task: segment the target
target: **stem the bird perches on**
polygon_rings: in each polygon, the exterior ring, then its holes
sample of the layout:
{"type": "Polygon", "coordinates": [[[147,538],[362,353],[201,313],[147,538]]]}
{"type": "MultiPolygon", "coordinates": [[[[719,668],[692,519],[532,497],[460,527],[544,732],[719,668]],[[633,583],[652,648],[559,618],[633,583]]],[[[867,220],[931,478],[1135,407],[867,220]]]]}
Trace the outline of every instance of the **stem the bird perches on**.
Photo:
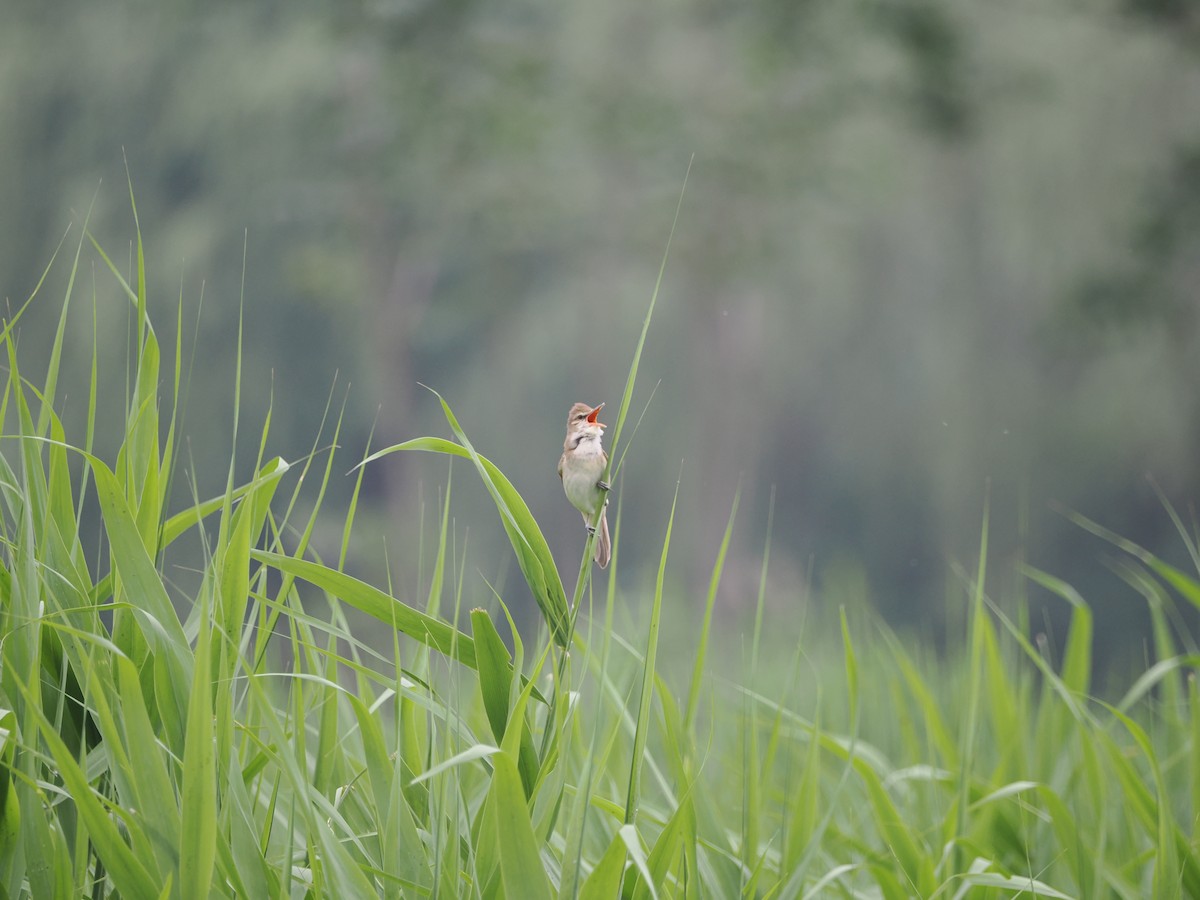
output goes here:
{"type": "MultiPolygon", "coordinates": [[[[685,173],[680,194],[655,285],[635,350],[613,431],[613,436],[604,470],[599,481],[611,486],[620,469],[620,461],[614,466],[616,451],[631,401],[640,359],[664,275],[673,236],[677,225],[691,167],[694,160],[694,154],[685,173]]],[[[588,537],[586,541],[574,592],[569,607],[567,649],[575,638],[575,626],[581,605],[582,597],[590,578],[595,545],[600,519],[606,513],[607,495],[589,522],[588,537]]],[[[565,648],[555,665],[556,685],[563,685],[570,653],[565,648]]],[[[552,692],[550,709],[548,715],[552,720],[556,714],[561,691],[557,689],[552,692]]],[[[543,735],[541,754],[544,759],[547,752],[552,729],[547,729],[543,735]]],[[[616,568],[614,543],[612,569],[614,576],[616,568]]]]}
{"type": "MultiPolygon", "coordinates": [[[[673,237],[678,221],[694,156],[692,156],[686,170],[673,220],[664,251],[659,271],[630,368],[613,432],[612,440],[604,471],[600,479],[603,483],[611,485],[619,472],[620,464],[615,467],[616,451],[631,401],[641,355],[663,279],[673,237]]],[[[607,497],[594,514],[589,524],[589,532],[574,593],[570,605],[570,632],[573,636],[575,621],[583,594],[591,574],[591,563],[600,520],[604,514],[607,503],[607,497]]]]}

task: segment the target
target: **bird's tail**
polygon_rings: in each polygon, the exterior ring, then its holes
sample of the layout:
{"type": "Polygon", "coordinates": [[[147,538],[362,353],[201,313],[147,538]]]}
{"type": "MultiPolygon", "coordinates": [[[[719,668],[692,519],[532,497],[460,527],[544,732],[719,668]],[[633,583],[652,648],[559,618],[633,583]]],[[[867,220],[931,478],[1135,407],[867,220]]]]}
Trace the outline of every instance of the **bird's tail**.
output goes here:
{"type": "Polygon", "coordinates": [[[611,559],[611,546],[609,529],[607,523],[607,517],[606,512],[601,516],[594,557],[595,561],[602,568],[606,567],[611,559]]]}

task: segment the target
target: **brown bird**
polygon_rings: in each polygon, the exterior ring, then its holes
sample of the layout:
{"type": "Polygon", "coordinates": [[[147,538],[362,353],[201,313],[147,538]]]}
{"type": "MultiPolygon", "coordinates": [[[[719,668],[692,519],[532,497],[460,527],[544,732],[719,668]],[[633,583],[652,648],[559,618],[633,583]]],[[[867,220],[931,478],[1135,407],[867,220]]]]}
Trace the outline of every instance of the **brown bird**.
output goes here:
{"type": "MultiPolygon", "coordinates": [[[[594,532],[591,522],[600,507],[607,504],[607,493],[611,487],[601,479],[607,465],[607,456],[601,445],[604,424],[596,420],[605,403],[593,408],[584,403],[574,403],[569,414],[563,452],[558,464],[558,472],[568,499],[581,514],[590,534],[594,532]]],[[[605,511],[600,518],[598,538],[596,542],[594,559],[602,567],[606,567],[611,557],[611,544],[605,511]]]]}

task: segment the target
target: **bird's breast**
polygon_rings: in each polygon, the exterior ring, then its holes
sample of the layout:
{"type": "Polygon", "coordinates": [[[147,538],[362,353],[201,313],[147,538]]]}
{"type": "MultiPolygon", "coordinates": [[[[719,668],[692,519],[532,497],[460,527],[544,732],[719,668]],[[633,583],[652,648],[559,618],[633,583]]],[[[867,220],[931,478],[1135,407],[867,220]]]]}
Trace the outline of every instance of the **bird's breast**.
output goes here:
{"type": "Polygon", "coordinates": [[[583,444],[577,450],[572,452],[564,462],[562,477],[564,490],[571,503],[578,509],[586,513],[594,512],[600,500],[600,492],[596,484],[603,472],[605,461],[603,452],[582,454],[583,444]]]}

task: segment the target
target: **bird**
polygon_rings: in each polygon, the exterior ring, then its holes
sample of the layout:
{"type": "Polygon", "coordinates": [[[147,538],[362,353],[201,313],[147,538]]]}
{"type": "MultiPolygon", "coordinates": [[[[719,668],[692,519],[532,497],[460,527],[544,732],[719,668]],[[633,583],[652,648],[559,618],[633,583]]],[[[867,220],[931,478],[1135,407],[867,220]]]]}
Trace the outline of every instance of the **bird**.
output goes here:
{"type": "MultiPolygon", "coordinates": [[[[604,404],[595,407],[579,402],[573,405],[569,413],[563,451],[558,464],[558,473],[568,500],[582,515],[589,534],[595,533],[592,522],[598,509],[607,505],[607,494],[611,486],[602,480],[608,461],[607,455],[600,444],[605,425],[596,419],[604,404]]],[[[611,545],[606,512],[601,512],[593,560],[603,569],[611,559],[611,545]]]]}

